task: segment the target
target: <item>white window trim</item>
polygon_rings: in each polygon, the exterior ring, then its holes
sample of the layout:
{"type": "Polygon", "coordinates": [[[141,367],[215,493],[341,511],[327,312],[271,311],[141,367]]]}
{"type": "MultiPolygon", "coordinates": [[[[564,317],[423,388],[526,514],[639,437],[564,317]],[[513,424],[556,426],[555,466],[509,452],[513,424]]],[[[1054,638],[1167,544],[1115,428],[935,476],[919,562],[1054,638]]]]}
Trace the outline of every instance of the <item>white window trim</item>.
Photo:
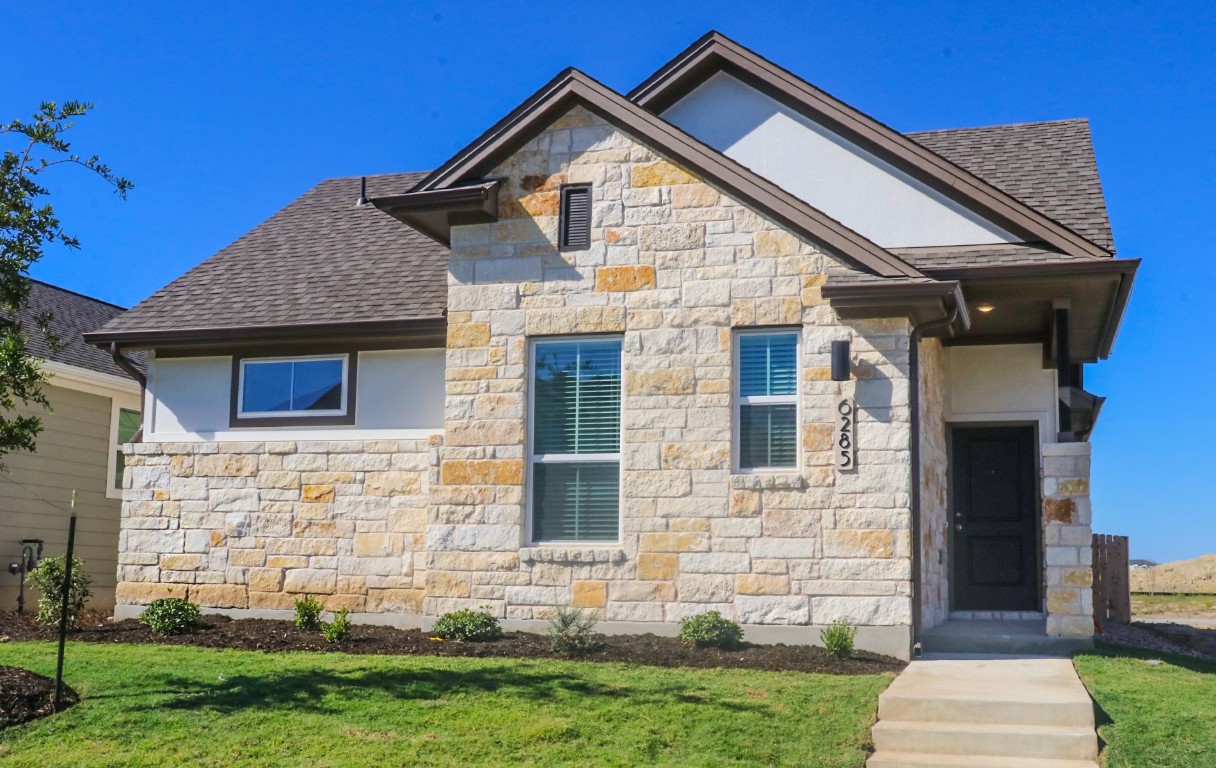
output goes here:
{"type": "Polygon", "coordinates": [[[733,333],[732,360],[732,471],[737,474],[788,474],[801,472],[803,463],[802,444],[802,376],[803,372],[802,349],[802,328],[797,326],[774,326],[740,329],[735,329],[733,333]],[[784,467],[756,467],[746,468],[741,466],[741,407],[745,405],[763,405],[767,404],[794,404],[796,408],[796,437],[795,441],[796,457],[794,466],[784,467]],[[789,395],[741,396],[740,371],[741,360],[739,338],[748,335],[777,335],[792,334],[795,338],[795,392],[789,395]]]}
{"type": "Polygon", "coordinates": [[[529,339],[527,370],[528,402],[527,429],[525,452],[525,516],[524,547],[562,547],[601,548],[621,545],[624,473],[621,467],[621,453],[543,454],[532,454],[532,446],[535,435],[534,416],[536,411],[535,398],[535,376],[536,348],[548,343],[605,339],[621,340],[621,409],[622,421],[621,434],[623,443],[623,419],[625,399],[624,378],[624,347],[622,334],[578,334],[570,335],[535,337],[529,339]],[[618,515],[617,536],[616,540],[556,540],[538,541],[533,539],[533,519],[534,465],[540,463],[604,462],[615,461],[618,465],[618,515]]]}
{"type": "Polygon", "coordinates": [[[121,446],[118,442],[118,435],[120,411],[124,410],[140,412],[138,397],[127,400],[112,399],[107,461],[106,478],[105,482],[106,488],[105,494],[108,499],[122,499],[122,488],[113,486],[114,477],[117,467],[117,452],[121,446]]]}
{"type": "Polygon", "coordinates": [[[237,400],[237,418],[285,418],[346,416],[348,408],[348,386],[350,359],[350,354],[333,355],[291,356],[241,359],[240,364],[237,400]],[[245,369],[248,363],[256,364],[311,361],[333,361],[335,360],[342,362],[341,389],[341,398],[342,405],[341,409],[318,410],[248,411],[244,410],[245,369]]]}

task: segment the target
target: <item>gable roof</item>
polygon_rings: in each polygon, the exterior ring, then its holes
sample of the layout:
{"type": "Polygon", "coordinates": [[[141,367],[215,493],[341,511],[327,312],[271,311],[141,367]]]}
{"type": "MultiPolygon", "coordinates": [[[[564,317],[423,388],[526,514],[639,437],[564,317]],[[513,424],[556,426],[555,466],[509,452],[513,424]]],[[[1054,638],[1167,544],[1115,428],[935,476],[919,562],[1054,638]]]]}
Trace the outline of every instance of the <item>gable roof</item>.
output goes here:
{"type": "Polygon", "coordinates": [[[918,143],[1108,250],[1114,249],[1109,220],[1097,167],[1088,119],[1080,119],[915,132],[904,134],[918,143]]]}
{"type": "MultiPolygon", "coordinates": [[[[83,334],[123,314],[126,310],[122,307],[37,280],[33,280],[27,303],[15,317],[27,334],[29,351],[39,358],[96,372],[126,378],[127,374],[115,364],[109,353],[84,342],[83,334]],[[38,317],[50,313],[49,329],[58,339],[58,348],[54,350],[38,327],[38,317]]],[[[142,357],[135,360],[137,367],[143,368],[142,357]]]]}
{"type": "MultiPolygon", "coordinates": [[[[420,321],[442,322],[446,303],[447,249],[369,205],[355,206],[360,192],[360,177],[325,180],[229,245],[128,311],[88,335],[91,344],[117,340],[127,343],[152,330],[167,338],[204,339],[208,333],[228,335],[253,327],[283,328],[353,326],[369,323],[391,326],[420,321]]],[[[367,177],[368,193],[386,195],[404,191],[418,182],[425,173],[401,173],[367,177]]]]}
{"type": "Polygon", "coordinates": [[[576,69],[566,69],[482,135],[426,177],[407,194],[372,200],[373,204],[409,222],[414,208],[432,213],[431,195],[441,190],[467,189],[469,180],[479,180],[503,159],[576,104],[582,105],[685,168],[729,190],[735,196],[790,228],[827,248],[832,253],[871,272],[886,277],[925,277],[908,263],[800,199],[576,69]]]}
{"type": "Polygon", "coordinates": [[[666,64],[628,94],[629,99],[648,110],[659,114],[717,72],[724,71],[823,124],[885,160],[1028,241],[1043,241],[1063,251],[1094,257],[1110,256],[1109,248],[1091,240],[921,144],[830,95],[717,32],[712,30],[666,64]]]}

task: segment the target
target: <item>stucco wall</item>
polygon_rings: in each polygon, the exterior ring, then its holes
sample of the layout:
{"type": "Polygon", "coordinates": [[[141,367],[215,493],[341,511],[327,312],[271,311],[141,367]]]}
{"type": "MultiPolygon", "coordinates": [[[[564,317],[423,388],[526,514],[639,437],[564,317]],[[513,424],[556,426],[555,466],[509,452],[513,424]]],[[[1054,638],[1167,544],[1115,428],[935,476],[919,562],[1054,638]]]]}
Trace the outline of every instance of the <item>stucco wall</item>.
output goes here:
{"type": "Polygon", "coordinates": [[[1009,344],[1003,345],[956,346],[945,349],[946,393],[945,408],[947,420],[955,422],[1032,422],[1038,424],[1039,440],[1051,442],[1056,432],[1056,372],[1043,366],[1044,353],[1041,344],[1009,344]]]}

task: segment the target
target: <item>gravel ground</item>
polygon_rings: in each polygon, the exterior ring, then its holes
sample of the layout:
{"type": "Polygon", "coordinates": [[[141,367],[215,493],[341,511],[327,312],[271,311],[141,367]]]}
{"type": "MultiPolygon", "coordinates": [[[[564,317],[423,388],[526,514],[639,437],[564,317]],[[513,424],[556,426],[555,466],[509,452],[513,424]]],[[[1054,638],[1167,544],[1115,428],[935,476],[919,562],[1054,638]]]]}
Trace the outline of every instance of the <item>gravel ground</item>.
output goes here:
{"type": "Polygon", "coordinates": [[[1164,652],[1208,660],[1216,660],[1216,655],[1206,654],[1180,642],[1171,639],[1160,633],[1143,625],[1129,625],[1109,623],[1103,627],[1103,632],[1095,637],[1111,643],[1164,652]]]}

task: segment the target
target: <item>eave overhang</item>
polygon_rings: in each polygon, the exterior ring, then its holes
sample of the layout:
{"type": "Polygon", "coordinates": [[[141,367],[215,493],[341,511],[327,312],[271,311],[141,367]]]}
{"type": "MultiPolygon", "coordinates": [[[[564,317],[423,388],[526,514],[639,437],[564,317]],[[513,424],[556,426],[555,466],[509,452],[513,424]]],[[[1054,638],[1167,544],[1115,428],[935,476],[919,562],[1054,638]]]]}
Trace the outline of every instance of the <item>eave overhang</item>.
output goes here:
{"type": "Polygon", "coordinates": [[[501,182],[497,180],[491,180],[482,183],[406,193],[392,196],[374,198],[368,201],[378,209],[403,222],[445,246],[450,246],[450,230],[453,225],[494,222],[498,217],[498,192],[501,182]]]}
{"type": "Polygon", "coordinates": [[[882,281],[836,282],[829,281],[821,289],[822,294],[839,317],[848,320],[895,317],[907,318],[913,325],[939,320],[947,316],[953,308],[958,307],[958,315],[950,326],[941,330],[938,335],[953,336],[966,333],[971,326],[971,319],[961,285],[956,281],[882,281]]]}
{"type": "Polygon", "coordinates": [[[795,110],[810,117],[961,204],[979,212],[1003,228],[1027,241],[1044,241],[1068,253],[1105,258],[1113,253],[1011,196],[872,117],[856,109],[717,32],[712,30],[662,67],[629,93],[627,98],[649,111],[659,115],[717,72],[725,72],[795,110]]]}

